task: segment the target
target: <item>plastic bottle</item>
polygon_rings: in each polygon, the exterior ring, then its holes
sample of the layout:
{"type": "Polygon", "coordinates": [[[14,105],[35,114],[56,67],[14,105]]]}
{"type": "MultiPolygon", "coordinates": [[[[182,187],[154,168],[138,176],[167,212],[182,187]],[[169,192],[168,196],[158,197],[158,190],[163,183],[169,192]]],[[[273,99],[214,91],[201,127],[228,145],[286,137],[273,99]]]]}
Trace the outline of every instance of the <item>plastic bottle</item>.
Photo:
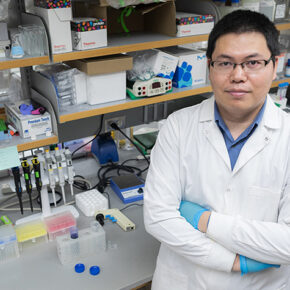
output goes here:
{"type": "Polygon", "coordinates": [[[240,0],[232,0],[231,5],[233,7],[240,7],[240,0]]]}
{"type": "Polygon", "coordinates": [[[285,21],[286,16],[287,0],[275,0],[276,2],[276,6],[274,20],[276,22],[281,22],[285,21]]]}

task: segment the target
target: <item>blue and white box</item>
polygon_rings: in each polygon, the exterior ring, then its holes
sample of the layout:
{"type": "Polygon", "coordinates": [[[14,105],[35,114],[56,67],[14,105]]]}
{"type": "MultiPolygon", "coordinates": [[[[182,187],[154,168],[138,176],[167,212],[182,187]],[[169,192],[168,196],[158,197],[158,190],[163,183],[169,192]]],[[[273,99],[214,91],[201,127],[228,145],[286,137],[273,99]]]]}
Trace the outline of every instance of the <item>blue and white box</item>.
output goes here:
{"type": "Polygon", "coordinates": [[[206,55],[205,51],[191,49],[180,47],[174,46],[176,47],[170,47],[162,48],[162,52],[163,51],[172,55],[178,58],[178,63],[173,79],[173,86],[178,88],[187,87],[203,84],[206,82],[206,72],[207,62],[206,55]]]}
{"type": "Polygon", "coordinates": [[[30,105],[31,103],[30,99],[25,100],[18,101],[16,102],[6,103],[5,106],[7,117],[7,121],[15,127],[19,133],[22,138],[27,138],[36,139],[37,136],[45,134],[47,137],[51,136],[52,130],[52,126],[51,117],[48,111],[41,115],[22,115],[20,111],[19,106],[22,104],[30,105]]]}

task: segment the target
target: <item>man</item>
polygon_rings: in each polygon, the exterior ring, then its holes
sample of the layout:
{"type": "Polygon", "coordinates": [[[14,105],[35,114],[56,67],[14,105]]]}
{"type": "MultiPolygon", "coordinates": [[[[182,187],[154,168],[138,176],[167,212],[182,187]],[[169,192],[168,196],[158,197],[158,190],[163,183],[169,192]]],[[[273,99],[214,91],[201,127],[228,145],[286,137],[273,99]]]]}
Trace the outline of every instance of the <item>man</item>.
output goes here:
{"type": "Polygon", "coordinates": [[[152,284],[153,290],[236,289],[270,289],[290,289],[290,196],[290,117],[275,105],[267,94],[276,75],[276,57],[279,53],[278,42],[278,32],[272,22],[259,13],[239,10],[226,16],[216,24],[209,37],[207,53],[210,79],[214,96],[198,105],[180,110],[170,115],[160,132],[151,157],[151,164],[146,181],[146,187],[144,197],[144,220],[147,231],[160,241],[161,245],[152,284]]]}

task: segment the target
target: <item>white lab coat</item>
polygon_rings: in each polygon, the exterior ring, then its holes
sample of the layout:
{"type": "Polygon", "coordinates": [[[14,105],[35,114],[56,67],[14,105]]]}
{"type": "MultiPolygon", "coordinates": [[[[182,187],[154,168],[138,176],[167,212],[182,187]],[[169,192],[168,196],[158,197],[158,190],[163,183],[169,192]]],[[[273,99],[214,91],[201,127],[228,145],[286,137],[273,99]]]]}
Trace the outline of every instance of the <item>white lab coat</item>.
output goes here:
{"type": "Polygon", "coordinates": [[[144,219],[146,230],[161,242],[161,246],[153,279],[152,290],[190,290],[201,289],[228,290],[239,289],[262,290],[290,289],[290,206],[290,116],[276,107],[268,95],[265,111],[261,122],[242,149],[233,171],[223,137],[214,120],[214,97],[210,98],[198,105],[180,110],[170,115],[166,123],[161,130],[151,156],[151,165],[147,176],[144,197],[144,219]],[[180,214],[178,210],[181,199],[191,201],[210,209],[212,213],[207,233],[204,234],[194,229],[180,214]],[[282,265],[279,269],[271,268],[263,271],[242,276],[238,273],[231,272],[236,253],[263,262],[282,265]]]}

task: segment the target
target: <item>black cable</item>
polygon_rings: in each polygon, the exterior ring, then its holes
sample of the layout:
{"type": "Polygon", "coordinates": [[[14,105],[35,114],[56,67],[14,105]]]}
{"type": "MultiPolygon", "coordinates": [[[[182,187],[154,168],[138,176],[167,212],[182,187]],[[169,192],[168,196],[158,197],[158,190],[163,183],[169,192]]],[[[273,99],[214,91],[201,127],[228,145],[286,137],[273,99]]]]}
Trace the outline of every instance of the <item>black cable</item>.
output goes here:
{"type": "Polygon", "coordinates": [[[125,208],[120,209],[121,212],[132,206],[143,206],[143,204],[139,204],[135,203],[134,204],[130,204],[130,205],[123,207],[125,208]]]}
{"type": "MultiPolygon", "coordinates": [[[[59,196],[59,198],[56,202],[56,204],[59,204],[62,200],[62,195],[59,191],[55,191],[55,194],[59,196]]],[[[40,198],[42,197],[38,196],[36,200],[38,204],[41,204],[40,198]]],[[[54,202],[53,202],[49,204],[51,205],[49,206],[54,206],[54,202]]],[[[48,190],[48,193],[52,193],[52,191],[50,190],[48,190]]]]}
{"type": "Polygon", "coordinates": [[[111,206],[110,197],[108,193],[107,192],[103,192],[103,194],[106,194],[108,201],[108,207],[110,210],[111,206]]]}
{"type": "Polygon", "coordinates": [[[74,154],[82,148],[84,147],[93,141],[100,135],[102,128],[103,124],[104,114],[101,115],[101,120],[99,129],[97,133],[94,138],[91,139],[91,140],[77,148],[77,149],[74,150],[71,156],[72,156],[72,160],[74,155],[74,154]]]}

